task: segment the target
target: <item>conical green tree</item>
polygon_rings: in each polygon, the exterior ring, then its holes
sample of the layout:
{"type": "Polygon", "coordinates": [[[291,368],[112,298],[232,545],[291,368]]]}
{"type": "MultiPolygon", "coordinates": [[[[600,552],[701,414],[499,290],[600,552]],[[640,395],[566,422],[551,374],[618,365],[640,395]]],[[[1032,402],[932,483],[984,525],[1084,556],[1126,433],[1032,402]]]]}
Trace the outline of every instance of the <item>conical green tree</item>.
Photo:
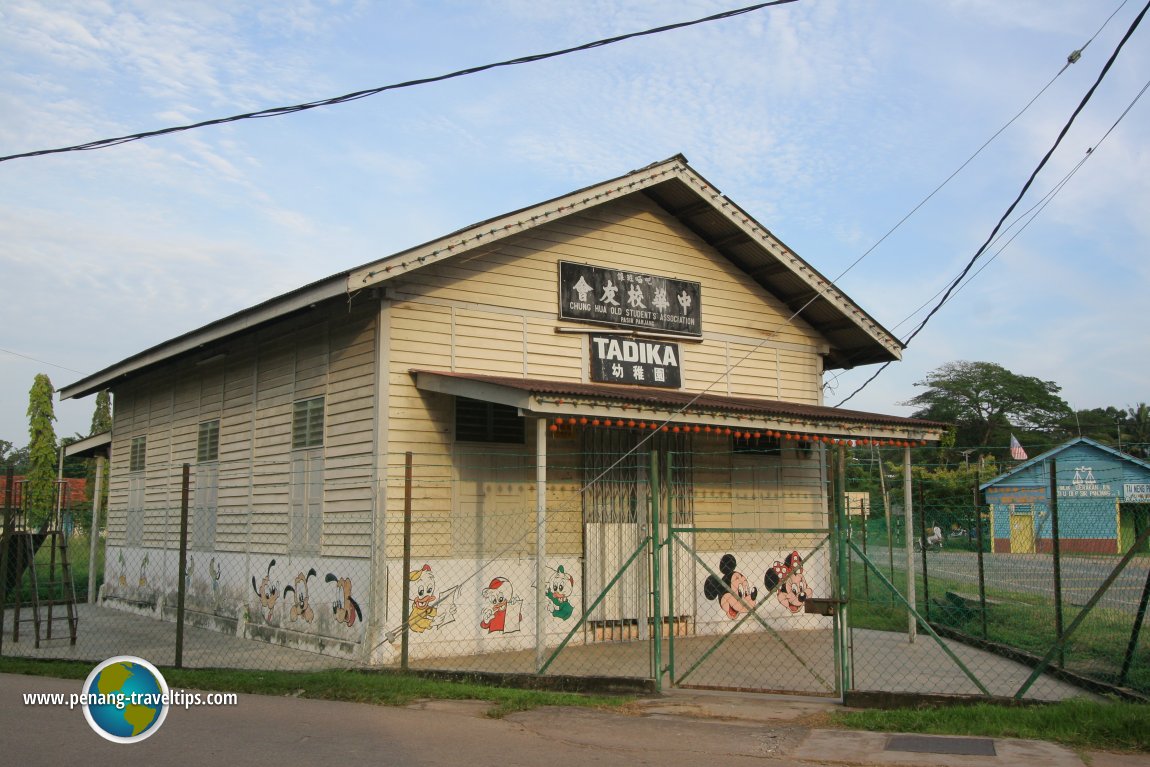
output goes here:
{"type": "Polygon", "coordinates": [[[57,469],[57,445],[53,422],[57,419],[54,414],[54,387],[46,374],[38,374],[30,391],[27,415],[29,419],[29,468],[24,489],[24,503],[29,527],[38,527],[51,515],[55,499],[55,485],[57,469]]]}
{"type": "MultiPolygon", "coordinates": [[[[97,394],[89,435],[91,437],[111,430],[112,426],[111,392],[104,390],[97,394]]],[[[95,477],[96,461],[90,458],[87,463],[86,476],[86,498],[88,502],[83,519],[79,520],[85,527],[90,527],[91,513],[96,492],[95,485],[95,477]]],[[[100,491],[103,495],[101,507],[106,510],[108,489],[107,480],[107,473],[105,473],[100,491]]]]}

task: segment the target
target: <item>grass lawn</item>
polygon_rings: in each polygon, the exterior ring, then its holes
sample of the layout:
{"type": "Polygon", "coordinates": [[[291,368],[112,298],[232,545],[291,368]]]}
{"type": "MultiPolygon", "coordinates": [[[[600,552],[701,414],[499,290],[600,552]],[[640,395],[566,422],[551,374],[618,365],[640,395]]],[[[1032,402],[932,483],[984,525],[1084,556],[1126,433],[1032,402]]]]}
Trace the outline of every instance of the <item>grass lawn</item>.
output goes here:
{"type": "Polygon", "coordinates": [[[837,712],[831,715],[832,724],[843,728],[875,731],[1051,740],[1071,748],[1112,751],[1150,752],[1150,705],[1125,703],[1100,704],[1087,701],[1070,700],[1053,704],[1015,707],[1005,707],[988,704],[942,708],[852,711],[837,712]]]}
{"type": "MultiPolygon", "coordinates": [[[[364,672],[345,670],[306,672],[282,672],[238,670],[160,668],[171,688],[287,696],[399,706],[423,699],[485,700],[493,703],[487,715],[497,719],[509,713],[546,706],[573,706],[622,709],[633,700],[629,696],[591,695],[501,687],[472,683],[437,680],[391,672],[364,672]]],[[[0,673],[35,675],[84,680],[93,668],[90,664],[62,661],[46,661],[0,657],[0,673]]]]}
{"type": "MultiPolygon", "coordinates": [[[[1125,679],[1120,678],[1132,630],[1134,615],[1097,606],[1071,636],[1061,655],[1067,669],[1102,682],[1120,685],[1150,695],[1150,625],[1142,630],[1125,679]]],[[[1042,657],[1054,646],[1056,639],[1053,606],[1049,597],[988,586],[986,596],[994,605],[987,610],[986,639],[1042,657]]],[[[890,596],[873,573],[869,573],[869,595],[864,588],[863,564],[851,562],[851,618],[853,627],[890,631],[904,631],[907,623],[907,610],[890,596]]],[[[975,612],[958,610],[946,605],[945,592],[977,593],[977,586],[931,574],[929,612],[923,599],[924,587],[921,577],[916,578],[920,612],[933,623],[944,624],[975,638],[983,637],[981,617],[975,612]]],[[[1064,625],[1069,626],[1081,609],[1067,604],[1064,608],[1064,625]]],[[[894,584],[901,589],[905,587],[905,573],[896,569],[894,584]]]]}

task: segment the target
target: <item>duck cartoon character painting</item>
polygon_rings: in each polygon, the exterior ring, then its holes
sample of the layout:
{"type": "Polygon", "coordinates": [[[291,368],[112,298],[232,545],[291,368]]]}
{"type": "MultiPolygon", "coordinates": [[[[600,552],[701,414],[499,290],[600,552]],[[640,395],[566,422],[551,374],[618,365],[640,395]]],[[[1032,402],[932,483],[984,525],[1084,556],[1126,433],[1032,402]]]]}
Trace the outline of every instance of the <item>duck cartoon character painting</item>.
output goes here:
{"type": "Polygon", "coordinates": [[[570,574],[566,573],[563,565],[559,565],[558,569],[551,575],[544,594],[553,605],[551,615],[562,620],[567,620],[573,615],[574,607],[569,600],[574,588],[574,579],[570,574]]]}
{"type": "Polygon", "coordinates": [[[482,619],[479,627],[491,633],[507,633],[519,630],[522,617],[520,608],[522,599],[514,596],[513,586],[508,579],[496,576],[482,592],[484,606],[481,612],[482,619]]]}

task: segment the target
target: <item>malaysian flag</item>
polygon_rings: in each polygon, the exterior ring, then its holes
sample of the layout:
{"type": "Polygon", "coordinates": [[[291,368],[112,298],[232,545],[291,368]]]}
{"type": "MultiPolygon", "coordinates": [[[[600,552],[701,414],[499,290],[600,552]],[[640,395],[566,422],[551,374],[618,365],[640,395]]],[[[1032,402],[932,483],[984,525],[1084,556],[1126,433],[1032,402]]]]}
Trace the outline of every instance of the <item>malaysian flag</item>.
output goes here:
{"type": "Polygon", "coordinates": [[[1010,435],[1010,452],[1013,459],[1021,461],[1027,459],[1027,453],[1013,434],[1010,435]]]}

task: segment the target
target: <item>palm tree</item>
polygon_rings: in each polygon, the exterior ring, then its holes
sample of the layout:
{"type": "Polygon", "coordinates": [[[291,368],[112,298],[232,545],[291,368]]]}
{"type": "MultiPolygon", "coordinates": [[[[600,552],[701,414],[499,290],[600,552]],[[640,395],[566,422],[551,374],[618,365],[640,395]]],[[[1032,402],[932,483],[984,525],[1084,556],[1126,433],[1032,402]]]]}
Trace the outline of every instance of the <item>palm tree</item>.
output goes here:
{"type": "Polygon", "coordinates": [[[1134,407],[1128,408],[1124,425],[1126,430],[1125,436],[1129,444],[1124,447],[1129,454],[1145,459],[1150,457],[1150,406],[1143,402],[1134,407]]]}

